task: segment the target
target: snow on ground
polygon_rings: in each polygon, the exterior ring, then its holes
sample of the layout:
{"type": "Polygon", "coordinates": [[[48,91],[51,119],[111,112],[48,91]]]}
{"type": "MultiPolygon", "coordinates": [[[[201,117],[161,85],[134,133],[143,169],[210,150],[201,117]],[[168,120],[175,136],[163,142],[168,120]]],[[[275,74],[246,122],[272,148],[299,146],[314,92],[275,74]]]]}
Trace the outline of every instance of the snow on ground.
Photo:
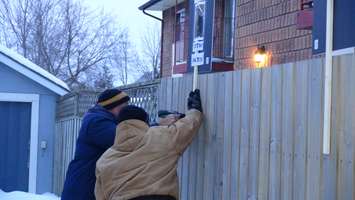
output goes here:
{"type": "Polygon", "coordinates": [[[22,192],[17,192],[19,191],[7,193],[1,190],[0,191],[0,200],[60,200],[60,198],[52,194],[48,193],[42,194],[44,195],[39,195],[22,192]]]}

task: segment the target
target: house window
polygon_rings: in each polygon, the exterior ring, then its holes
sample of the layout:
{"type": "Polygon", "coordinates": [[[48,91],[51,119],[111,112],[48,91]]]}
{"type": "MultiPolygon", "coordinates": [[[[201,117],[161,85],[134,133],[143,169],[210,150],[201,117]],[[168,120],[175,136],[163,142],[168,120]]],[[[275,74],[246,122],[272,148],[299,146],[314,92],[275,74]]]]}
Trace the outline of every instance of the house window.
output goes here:
{"type": "Polygon", "coordinates": [[[199,2],[195,5],[194,25],[195,29],[194,30],[194,38],[203,38],[204,36],[205,18],[205,2],[203,1],[199,2]]]}
{"type": "Polygon", "coordinates": [[[235,17],[235,0],[225,0],[224,13],[224,25],[223,44],[223,53],[225,58],[233,58],[234,54],[234,45],[235,17]]]}
{"type": "Polygon", "coordinates": [[[175,25],[176,23],[175,33],[176,56],[176,61],[177,65],[179,63],[185,62],[186,60],[184,52],[185,46],[185,20],[186,16],[185,9],[180,9],[176,14],[176,20],[175,25]]]}

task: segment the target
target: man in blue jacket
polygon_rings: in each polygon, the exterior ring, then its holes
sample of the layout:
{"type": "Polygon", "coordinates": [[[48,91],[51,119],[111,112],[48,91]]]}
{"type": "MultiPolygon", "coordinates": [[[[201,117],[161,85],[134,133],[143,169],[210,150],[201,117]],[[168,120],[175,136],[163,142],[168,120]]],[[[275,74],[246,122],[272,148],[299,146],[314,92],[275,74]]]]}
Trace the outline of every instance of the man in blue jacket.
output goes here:
{"type": "Polygon", "coordinates": [[[95,200],[94,192],[96,179],[95,174],[96,163],[97,161],[105,151],[113,145],[116,133],[117,117],[121,109],[127,105],[130,99],[128,95],[125,93],[116,89],[105,90],[99,97],[97,104],[85,114],[76,144],[75,156],[69,165],[63,190],[61,200],[95,200]]]}

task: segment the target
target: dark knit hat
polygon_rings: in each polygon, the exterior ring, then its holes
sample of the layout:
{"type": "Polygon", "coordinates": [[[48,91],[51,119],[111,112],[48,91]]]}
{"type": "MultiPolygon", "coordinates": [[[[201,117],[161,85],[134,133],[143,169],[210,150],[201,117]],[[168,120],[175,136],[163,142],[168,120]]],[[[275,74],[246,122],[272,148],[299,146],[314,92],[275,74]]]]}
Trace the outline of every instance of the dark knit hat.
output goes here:
{"type": "Polygon", "coordinates": [[[139,107],[133,105],[129,105],[125,107],[120,111],[120,112],[118,116],[118,123],[120,123],[127,120],[133,120],[133,119],[142,121],[148,124],[149,124],[149,116],[145,110],[139,107]]]}
{"type": "Polygon", "coordinates": [[[117,89],[109,89],[107,90],[106,90],[99,95],[97,103],[98,104],[109,110],[116,107],[116,106],[126,103],[130,100],[130,97],[125,93],[117,89]]]}

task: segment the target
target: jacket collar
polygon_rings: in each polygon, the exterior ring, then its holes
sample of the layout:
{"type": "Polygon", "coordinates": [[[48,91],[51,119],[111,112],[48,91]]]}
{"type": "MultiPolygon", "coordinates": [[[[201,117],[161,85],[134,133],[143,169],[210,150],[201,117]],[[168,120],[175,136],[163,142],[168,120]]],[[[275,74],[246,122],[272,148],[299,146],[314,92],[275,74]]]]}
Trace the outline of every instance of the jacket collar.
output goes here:
{"type": "Polygon", "coordinates": [[[116,132],[116,136],[114,145],[113,145],[116,150],[127,152],[131,152],[136,149],[139,145],[141,141],[146,134],[149,128],[148,124],[142,121],[138,120],[128,120],[121,122],[117,127],[116,132]]]}
{"type": "Polygon", "coordinates": [[[99,115],[108,119],[116,122],[117,124],[117,118],[110,112],[106,109],[99,105],[95,105],[95,106],[89,109],[87,114],[95,114],[99,115]]]}

